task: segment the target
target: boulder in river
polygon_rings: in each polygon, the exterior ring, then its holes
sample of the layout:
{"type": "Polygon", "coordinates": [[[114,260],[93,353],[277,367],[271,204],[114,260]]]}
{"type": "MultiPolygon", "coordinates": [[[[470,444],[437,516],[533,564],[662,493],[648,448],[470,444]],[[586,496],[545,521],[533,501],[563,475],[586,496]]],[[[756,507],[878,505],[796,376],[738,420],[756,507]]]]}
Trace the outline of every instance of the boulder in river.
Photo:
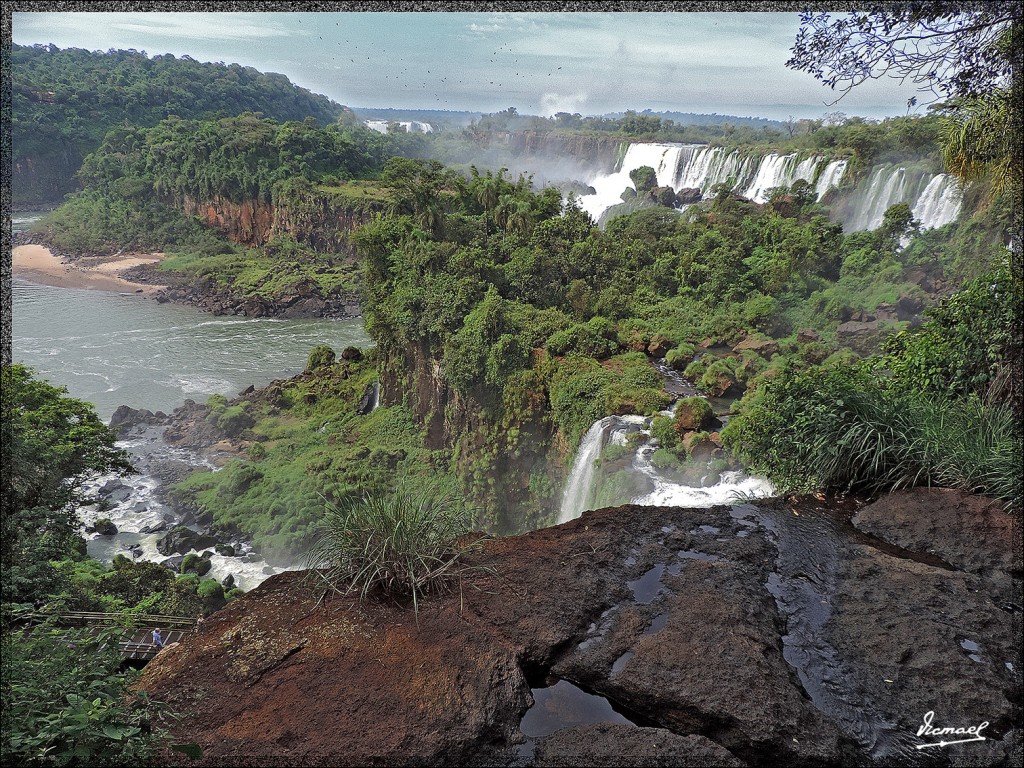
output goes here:
{"type": "Polygon", "coordinates": [[[184,554],[194,549],[199,550],[215,546],[217,542],[213,536],[195,531],[183,525],[177,525],[156,543],[157,550],[163,555],[184,554]]]}
{"type": "Polygon", "coordinates": [[[112,536],[118,534],[118,527],[108,518],[99,518],[90,526],[85,527],[86,532],[93,532],[103,536],[112,536]]]}

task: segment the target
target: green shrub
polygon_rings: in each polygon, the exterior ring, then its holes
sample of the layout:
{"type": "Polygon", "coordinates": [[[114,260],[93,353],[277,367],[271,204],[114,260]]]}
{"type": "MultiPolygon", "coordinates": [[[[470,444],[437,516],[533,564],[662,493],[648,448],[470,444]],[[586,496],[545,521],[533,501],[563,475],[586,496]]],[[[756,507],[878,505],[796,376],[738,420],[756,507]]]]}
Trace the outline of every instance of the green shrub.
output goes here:
{"type": "Polygon", "coordinates": [[[676,370],[684,370],[692,363],[695,352],[695,348],[692,344],[684,343],[674,347],[667,352],[664,359],[666,364],[670,367],[676,370]]]}
{"type": "Polygon", "coordinates": [[[132,696],[129,688],[139,673],[117,671],[122,661],[116,645],[120,629],[105,630],[98,636],[83,635],[73,643],[67,643],[67,627],[41,626],[30,632],[5,632],[3,637],[2,734],[2,752],[4,765],[83,765],[132,766],[150,764],[159,735],[143,697],[132,696]]]}
{"type": "Polygon", "coordinates": [[[556,332],[549,337],[545,346],[551,354],[560,356],[574,353],[600,359],[614,354],[619,347],[612,323],[603,317],[595,317],[585,323],[576,324],[565,330],[556,332]]]}
{"type": "Polygon", "coordinates": [[[336,355],[333,349],[327,345],[317,345],[310,351],[307,362],[306,369],[307,373],[331,367],[336,361],[336,355]]]}
{"type": "Polygon", "coordinates": [[[672,418],[659,415],[653,419],[651,427],[651,433],[658,441],[660,447],[670,450],[674,450],[679,445],[679,437],[674,427],[672,418]]]}
{"type": "Polygon", "coordinates": [[[706,399],[702,397],[691,397],[680,400],[676,405],[674,419],[672,423],[676,433],[681,436],[686,431],[703,429],[713,418],[713,409],[706,399]]]}
{"type": "Polygon", "coordinates": [[[658,448],[651,456],[651,462],[657,469],[662,470],[677,468],[680,466],[679,457],[673,452],[664,448],[658,448]]]}
{"type": "Polygon", "coordinates": [[[198,596],[210,607],[218,607],[223,604],[225,596],[224,588],[219,582],[213,579],[208,579],[200,582],[197,591],[198,596]]]}
{"type": "Polygon", "coordinates": [[[800,372],[787,369],[763,384],[741,415],[731,420],[721,434],[728,448],[752,470],[764,473],[783,491],[833,490],[878,493],[919,485],[940,485],[990,495],[1019,506],[1021,497],[1021,442],[1010,408],[985,404],[975,397],[960,400],[888,387],[864,365],[852,368],[823,368],[800,372]]]}
{"type": "Polygon", "coordinates": [[[210,560],[202,557],[195,553],[186,554],[181,563],[180,572],[183,574],[191,573],[201,577],[207,573],[212,567],[210,560]]]}
{"type": "Polygon", "coordinates": [[[255,424],[255,420],[247,412],[244,403],[225,408],[216,418],[216,425],[228,435],[234,437],[255,424]]]}
{"type": "Polygon", "coordinates": [[[466,556],[480,549],[482,537],[466,537],[473,516],[461,501],[428,485],[416,489],[401,487],[392,495],[363,496],[337,507],[329,505],[308,558],[308,566],[326,588],[345,594],[356,592],[364,599],[375,594],[411,598],[415,609],[424,594],[449,592],[468,572],[480,570],[480,566],[467,562],[466,556]]]}
{"type": "Polygon", "coordinates": [[[630,452],[626,446],[612,443],[606,446],[601,454],[601,463],[612,463],[620,459],[630,452]]]}

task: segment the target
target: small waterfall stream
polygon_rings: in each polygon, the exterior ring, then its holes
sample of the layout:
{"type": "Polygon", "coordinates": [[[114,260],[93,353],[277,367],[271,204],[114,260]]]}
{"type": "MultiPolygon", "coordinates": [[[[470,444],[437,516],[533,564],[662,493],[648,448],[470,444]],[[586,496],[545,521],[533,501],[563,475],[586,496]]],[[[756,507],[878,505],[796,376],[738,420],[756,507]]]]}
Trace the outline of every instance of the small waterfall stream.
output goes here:
{"type": "MultiPolygon", "coordinates": [[[[615,499],[619,503],[631,503],[646,506],[708,507],[734,502],[738,498],[750,499],[774,495],[774,489],[768,480],[735,470],[718,473],[708,464],[706,472],[701,472],[696,478],[667,469],[660,469],[654,461],[654,455],[660,445],[651,432],[653,418],[636,415],[606,416],[593,424],[582,439],[564,489],[558,520],[559,524],[578,518],[588,509],[594,508],[595,492],[601,479],[600,458],[606,447],[614,445],[633,452],[627,472],[630,480],[628,498],[615,499]]],[[[699,394],[692,385],[666,366],[656,366],[665,380],[667,391],[682,398],[699,394]]],[[[673,416],[674,406],[672,410],[664,411],[660,415],[673,416]]]]}

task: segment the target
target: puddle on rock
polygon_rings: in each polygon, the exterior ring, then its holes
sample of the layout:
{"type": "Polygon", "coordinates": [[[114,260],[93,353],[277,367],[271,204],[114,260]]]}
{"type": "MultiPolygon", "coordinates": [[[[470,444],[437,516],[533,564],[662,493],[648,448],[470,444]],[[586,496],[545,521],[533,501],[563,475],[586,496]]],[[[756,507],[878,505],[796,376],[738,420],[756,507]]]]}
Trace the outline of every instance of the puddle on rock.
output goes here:
{"type": "Polygon", "coordinates": [[[717,556],[695,550],[681,550],[677,552],[677,557],[684,559],[689,559],[712,562],[720,560],[721,558],[717,556]]]}
{"type": "Polygon", "coordinates": [[[721,528],[711,525],[701,525],[689,531],[691,535],[709,534],[714,535],[721,533],[721,528]]]}
{"type": "Polygon", "coordinates": [[[967,654],[968,658],[977,663],[983,663],[983,658],[981,655],[979,645],[975,642],[965,638],[960,640],[960,646],[967,654]]]}
{"type": "Polygon", "coordinates": [[[610,675],[614,676],[618,675],[635,654],[633,650],[628,650],[619,657],[613,664],[610,675]]]}
{"type": "Polygon", "coordinates": [[[638,579],[626,583],[633,592],[635,602],[639,604],[649,604],[667,590],[660,580],[666,569],[666,564],[660,563],[654,566],[638,579]]]}
{"type": "Polygon", "coordinates": [[[587,693],[566,680],[559,680],[553,686],[530,689],[535,702],[527,711],[520,722],[520,730],[528,739],[516,748],[517,758],[532,764],[538,739],[564,729],[601,723],[611,723],[637,727],[636,723],[614,710],[610,702],[602,696],[587,693]]]}
{"type": "Polygon", "coordinates": [[[662,613],[655,617],[651,624],[642,634],[642,636],[647,636],[652,635],[663,629],[667,624],[669,617],[669,613],[662,613]]]}

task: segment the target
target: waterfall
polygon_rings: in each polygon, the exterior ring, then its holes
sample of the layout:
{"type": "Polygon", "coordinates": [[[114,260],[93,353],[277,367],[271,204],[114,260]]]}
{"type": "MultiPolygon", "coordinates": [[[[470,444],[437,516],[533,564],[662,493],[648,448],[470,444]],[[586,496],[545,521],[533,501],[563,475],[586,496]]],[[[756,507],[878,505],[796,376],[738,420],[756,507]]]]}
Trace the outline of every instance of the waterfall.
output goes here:
{"type": "MultiPolygon", "coordinates": [[[[643,491],[621,502],[649,506],[707,507],[731,503],[738,494],[744,497],[766,497],[774,494],[774,489],[768,480],[738,471],[723,472],[715,483],[694,485],[670,476],[672,472],[664,472],[653,464],[652,458],[659,445],[650,432],[652,418],[634,415],[606,417],[595,422],[583,437],[564,490],[558,523],[567,522],[582,515],[591,505],[599,469],[597,463],[605,446],[611,444],[629,446],[632,441],[626,439],[631,433],[640,432],[644,436],[635,450],[629,470],[641,483],[643,491]]],[[[672,415],[670,410],[661,415],[672,415]]]]}
{"type": "Polygon", "coordinates": [[[940,227],[956,219],[959,214],[962,202],[962,193],[955,179],[947,174],[938,174],[931,179],[913,207],[913,216],[920,221],[923,229],[940,227]]]}
{"type": "Polygon", "coordinates": [[[687,188],[699,188],[705,195],[716,185],[726,183],[736,189],[745,184],[751,173],[751,158],[741,156],[737,151],[727,152],[721,148],[715,148],[704,145],[684,145],[681,153],[674,186],[676,190],[687,188]]]}
{"type": "Polygon", "coordinates": [[[829,190],[838,186],[845,172],[848,160],[837,160],[829,163],[821,173],[816,184],[816,189],[817,199],[820,200],[829,190]]]}
{"type": "Polygon", "coordinates": [[[799,179],[813,181],[816,170],[821,161],[820,157],[813,156],[796,163],[797,154],[784,155],[768,154],[762,158],[753,181],[742,194],[747,198],[758,203],[766,203],[768,191],[773,188],[790,186],[799,179]]]}
{"type": "Polygon", "coordinates": [[[579,200],[582,207],[596,220],[610,207],[621,202],[621,195],[624,189],[634,186],[629,175],[631,171],[644,166],[652,167],[656,173],[658,186],[673,186],[680,157],[685,145],[668,144],[634,143],[629,145],[619,169],[609,174],[603,174],[589,181],[590,186],[594,187],[596,194],[580,196],[579,200]]]}
{"type": "Polygon", "coordinates": [[[562,523],[579,517],[587,507],[592,488],[597,459],[604,444],[607,431],[613,424],[616,417],[606,417],[593,424],[584,436],[577,452],[569,478],[564,491],[558,522],[562,523]]]}
{"type": "Polygon", "coordinates": [[[380,401],[380,384],[379,380],[374,382],[373,389],[373,393],[371,402],[369,411],[371,412],[379,407],[380,401]]]}
{"type": "MultiPolygon", "coordinates": [[[[633,143],[628,145],[618,170],[592,178],[588,182],[595,190],[595,194],[580,196],[580,205],[596,220],[609,208],[619,203],[623,189],[633,186],[629,173],[642,165],[655,169],[658,186],[669,186],[676,190],[697,188],[706,196],[718,184],[728,184],[733,191],[759,203],[765,202],[769,188],[788,186],[800,178],[813,183],[823,160],[822,156],[812,156],[798,162],[796,154],[785,155],[769,154],[760,158],[743,155],[739,152],[701,144],[633,143]]],[[[846,168],[846,161],[832,161],[821,173],[817,188],[819,197],[831,186],[837,184],[846,168]]]]}
{"type": "MultiPolygon", "coordinates": [[[[579,197],[580,205],[597,221],[608,208],[620,203],[623,190],[633,185],[628,173],[644,165],[655,169],[658,185],[681,189],[700,189],[705,197],[716,185],[727,184],[735,192],[757,203],[764,203],[771,188],[791,186],[799,178],[813,183],[818,200],[842,181],[848,166],[848,159],[832,160],[823,166],[824,158],[816,154],[798,161],[798,155],[769,153],[760,158],[701,144],[632,143],[627,146],[618,170],[588,180],[596,193],[579,197]]],[[[946,174],[928,175],[899,166],[884,165],[875,167],[850,197],[836,204],[832,217],[842,222],[847,232],[874,229],[881,225],[885,211],[896,203],[907,202],[925,228],[939,227],[954,220],[960,213],[961,192],[954,180],[946,174]]]]}
{"type": "Polygon", "coordinates": [[[875,229],[881,225],[885,211],[891,206],[904,201],[906,182],[906,169],[902,167],[892,167],[880,166],[873,171],[865,188],[859,191],[854,198],[854,210],[848,229],[854,231],[875,229]]]}
{"type": "Polygon", "coordinates": [[[946,174],[933,175],[916,171],[909,171],[903,166],[877,166],[866,180],[862,182],[850,199],[846,211],[837,214],[847,232],[875,229],[881,225],[886,210],[896,204],[905,202],[910,205],[914,217],[922,222],[924,228],[939,227],[954,220],[959,214],[962,201],[961,191],[954,178],[946,174]]]}

